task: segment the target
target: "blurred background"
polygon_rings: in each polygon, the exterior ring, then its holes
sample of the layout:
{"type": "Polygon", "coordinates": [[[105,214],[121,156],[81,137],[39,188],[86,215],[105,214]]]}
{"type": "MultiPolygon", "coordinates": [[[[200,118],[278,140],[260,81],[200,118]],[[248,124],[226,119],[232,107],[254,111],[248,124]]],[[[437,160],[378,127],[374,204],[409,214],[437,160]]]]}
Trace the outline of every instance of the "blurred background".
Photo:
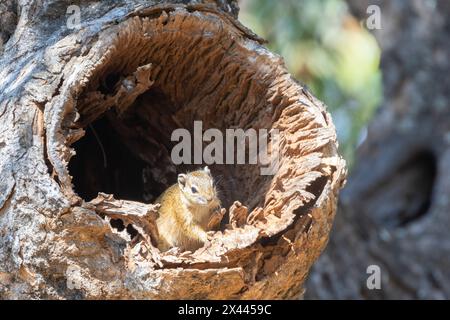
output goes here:
{"type": "Polygon", "coordinates": [[[364,139],[367,123],[381,102],[382,92],[380,64],[380,49],[374,36],[361,26],[359,21],[350,14],[347,3],[342,0],[283,0],[279,1],[269,0],[241,0],[240,20],[257,34],[269,41],[268,46],[272,51],[281,55],[284,59],[289,71],[329,107],[339,136],[341,152],[351,167],[353,163],[355,146],[364,139]]]}
{"type": "Polygon", "coordinates": [[[239,18],[244,24],[268,41],[267,47],[284,57],[288,70],[327,105],[337,129],[341,152],[348,164],[349,176],[346,187],[341,192],[338,210],[328,246],[311,271],[306,288],[305,299],[450,299],[450,61],[450,0],[239,0],[240,12],[239,18]],[[368,28],[368,21],[374,12],[380,16],[379,28],[368,28]]]}

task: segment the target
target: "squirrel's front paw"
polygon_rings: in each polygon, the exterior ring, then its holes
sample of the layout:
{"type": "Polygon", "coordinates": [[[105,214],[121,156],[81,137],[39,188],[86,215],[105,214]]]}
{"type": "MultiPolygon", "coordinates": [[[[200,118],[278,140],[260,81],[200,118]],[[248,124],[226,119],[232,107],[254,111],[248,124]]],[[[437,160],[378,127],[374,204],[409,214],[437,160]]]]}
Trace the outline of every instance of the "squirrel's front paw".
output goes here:
{"type": "Polygon", "coordinates": [[[224,208],[217,207],[213,212],[211,215],[208,225],[208,228],[209,230],[218,229],[225,213],[226,213],[226,209],[224,208]]]}

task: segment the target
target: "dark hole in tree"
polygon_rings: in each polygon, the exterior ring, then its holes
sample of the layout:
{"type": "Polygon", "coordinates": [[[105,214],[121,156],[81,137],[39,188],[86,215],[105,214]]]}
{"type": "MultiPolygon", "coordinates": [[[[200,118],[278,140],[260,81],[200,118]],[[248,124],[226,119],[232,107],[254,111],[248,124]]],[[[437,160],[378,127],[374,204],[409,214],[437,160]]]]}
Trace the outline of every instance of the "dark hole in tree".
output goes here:
{"type": "Polygon", "coordinates": [[[114,92],[114,88],[120,79],[120,74],[118,73],[111,73],[105,77],[100,87],[99,88],[100,92],[104,94],[111,94],[114,92]]]}
{"type": "Polygon", "coordinates": [[[431,152],[423,151],[411,157],[401,166],[397,169],[395,173],[377,192],[370,201],[366,202],[366,211],[371,219],[385,228],[390,228],[403,227],[418,220],[428,212],[432,202],[432,196],[437,170],[435,157],[431,152]]]}
{"type": "Polygon", "coordinates": [[[430,152],[424,152],[416,156],[416,158],[408,164],[406,166],[403,170],[408,171],[415,172],[416,177],[415,178],[406,190],[404,196],[409,205],[405,207],[404,211],[399,212],[399,226],[403,226],[412,222],[418,219],[427,213],[431,205],[431,201],[433,189],[437,172],[436,161],[434,155],[430,152]]]}
{"type": "Polygon", "coordinates": [[[110,222],[111,226],[118,230],[119,232],[124,230],[125,228],[125,226],[122,220],[120,219],[111,219],[110,222]]]}
{"type": "Polygon", "coordinates": [[[120,232],[126,229],[127,233],[129,234],[131,239],[132,239],[138,235],[138,231],[130,224],[129,224],[125,226],[124,222],[120,219],[111,219],[110,222],[111,227],[115,228],[116,230],[120,232]]]}
{"type": "Polygon", "coordinates": [[[103,116],[86,128],[86,133],[84,137],[71,146],[76,150],[76,155],[71,160],[69,164],[69,170],[73,178],[73,183],[77,194],[85,200],[88,201],[96,197],[98,192],[102,192],[112,194],[117,198],[138,201],[143,201],[143,185],[142,172],[146,163],[134,155],[121,140],[106,117],[103,116]]]}
{"type": "Polygon", "coordinates": [[[129,224],[126,229],[127,229],[128,234],[129,234],[131,239],[135,238],[138,234],[138,231],[132,226],[134,225],[129,224]]]}

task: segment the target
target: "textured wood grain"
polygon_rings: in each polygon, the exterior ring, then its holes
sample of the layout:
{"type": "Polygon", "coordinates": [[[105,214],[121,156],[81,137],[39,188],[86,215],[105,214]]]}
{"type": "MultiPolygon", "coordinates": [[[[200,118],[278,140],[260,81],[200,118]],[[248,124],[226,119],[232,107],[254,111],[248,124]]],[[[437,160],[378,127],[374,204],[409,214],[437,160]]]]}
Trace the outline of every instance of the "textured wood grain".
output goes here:
{"type": "Polygon", "coordinates": [[[44,1],[44,7],[25,6],[20,12],[31,11],[36,19],[28,20],[10,37],[0,61],[0,117],[0,169],[2,173],[0,205],[0,271],[3,279],[15,279],[0,283],[1,298],[148,298],[152,299],[209,298],[224,299],[299,298],[308,271],[325,246],[334,216],[337,196],[345,178],[345,164],[338,154],[335,130],[326,108],[289,75],[280,57],[270,52],[262,45],[263,41],[236,21],[237,8],[234,1],[219,1],[215,4],[178,4],[174,1],[154,6],[148,1],[117,1],[113,9],[103,2],[94,9],[82,5],[83,18],[81,30],[66,30],[63,21],[49,18],[64,14],[67,1],[44,1]],[[212,241],[195,252],[181,252],[176,248],[162,253],[152,246],[152,237],[158,237],[153,225],[155,209],[151,202],[164,187],[173,183],[176,173],[189,168],[174,166],[170,159],[170,133],[177,127],[192,129],[193,120],[202,120],[205,128],[250,128],[278,129],[281,134],[279,170],[272,176],[260,176],[258,165],[211,165],[212,174],[224,177],[222,199],[231,219],[212,235],[212,241]],[[81,147],[96,131],[106,151],[103,159],[98,150],[81,147]],[[136,169],[145,181],[127,184],[136,169]],[[109,155],[120,147],[125,150],[120,161],[109,155]],[[112,185],[117,191],[113,195],[95,194],[112,185]],[[123,174],[123,185],[110,183],[115,176],[123,174]],[[18,41],[21,36],[36,34],[36,40],[18,41]]]}

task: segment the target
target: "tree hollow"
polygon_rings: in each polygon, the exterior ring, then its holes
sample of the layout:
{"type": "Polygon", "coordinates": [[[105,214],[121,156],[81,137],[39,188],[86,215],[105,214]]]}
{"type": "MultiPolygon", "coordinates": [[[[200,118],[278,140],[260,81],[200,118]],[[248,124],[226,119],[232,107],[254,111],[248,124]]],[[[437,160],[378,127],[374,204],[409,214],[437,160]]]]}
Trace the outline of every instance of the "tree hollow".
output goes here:
{"type": "Polygon", "coordinates": [[[41,253],[51,264],[45,271],[30,263],[29,268],[46,276],[50,286],[58,289],[63,298],[150,298],[154,299],[205,298],[225,299],[296,298],[303,292],[302,286],[309,269],[325,246],[334,216],[337,194],[345,179],[345,163],[338,154],[335,129],[324,105],[316,99],[288,73],[281,58],[267,50],[260,39],[240,24],[231,15],[211,6],[165,5],[137,11],[122,21],[109,25],[94,35],[83,32],[63,39],[45,52],[49,60],[56,51],[61,59],[61,78],[53,95],[45,106],[45,162],[61,192],[60,198],[69,203],[59,208],[59,215],[50,219],[53,226],[41,253]],[[218,129],[225,137],[227,129],[279,131],[278,141],[269,135],[269,154],[277,154],[279,167],[270,175],[261,175],[262,164],[211,164],[211,172],[218,181],[221,200],[227,211],[220,228],[208,244],[194,252],[180,252],[177,248],[161,253],[152,244],[152,238],[158,235],[153,223],[158,210],[152,203],[164,189],[175,182],[177,174],[206,164],[175,165],[171,158],[171,150],[177,142],[171,141],[173,130],[183,128],[194,134],[194,121],[201,121],[203,130],[218,129]],[[72,43],[71,54],[64,55],[64,43],[72,43]]]}

